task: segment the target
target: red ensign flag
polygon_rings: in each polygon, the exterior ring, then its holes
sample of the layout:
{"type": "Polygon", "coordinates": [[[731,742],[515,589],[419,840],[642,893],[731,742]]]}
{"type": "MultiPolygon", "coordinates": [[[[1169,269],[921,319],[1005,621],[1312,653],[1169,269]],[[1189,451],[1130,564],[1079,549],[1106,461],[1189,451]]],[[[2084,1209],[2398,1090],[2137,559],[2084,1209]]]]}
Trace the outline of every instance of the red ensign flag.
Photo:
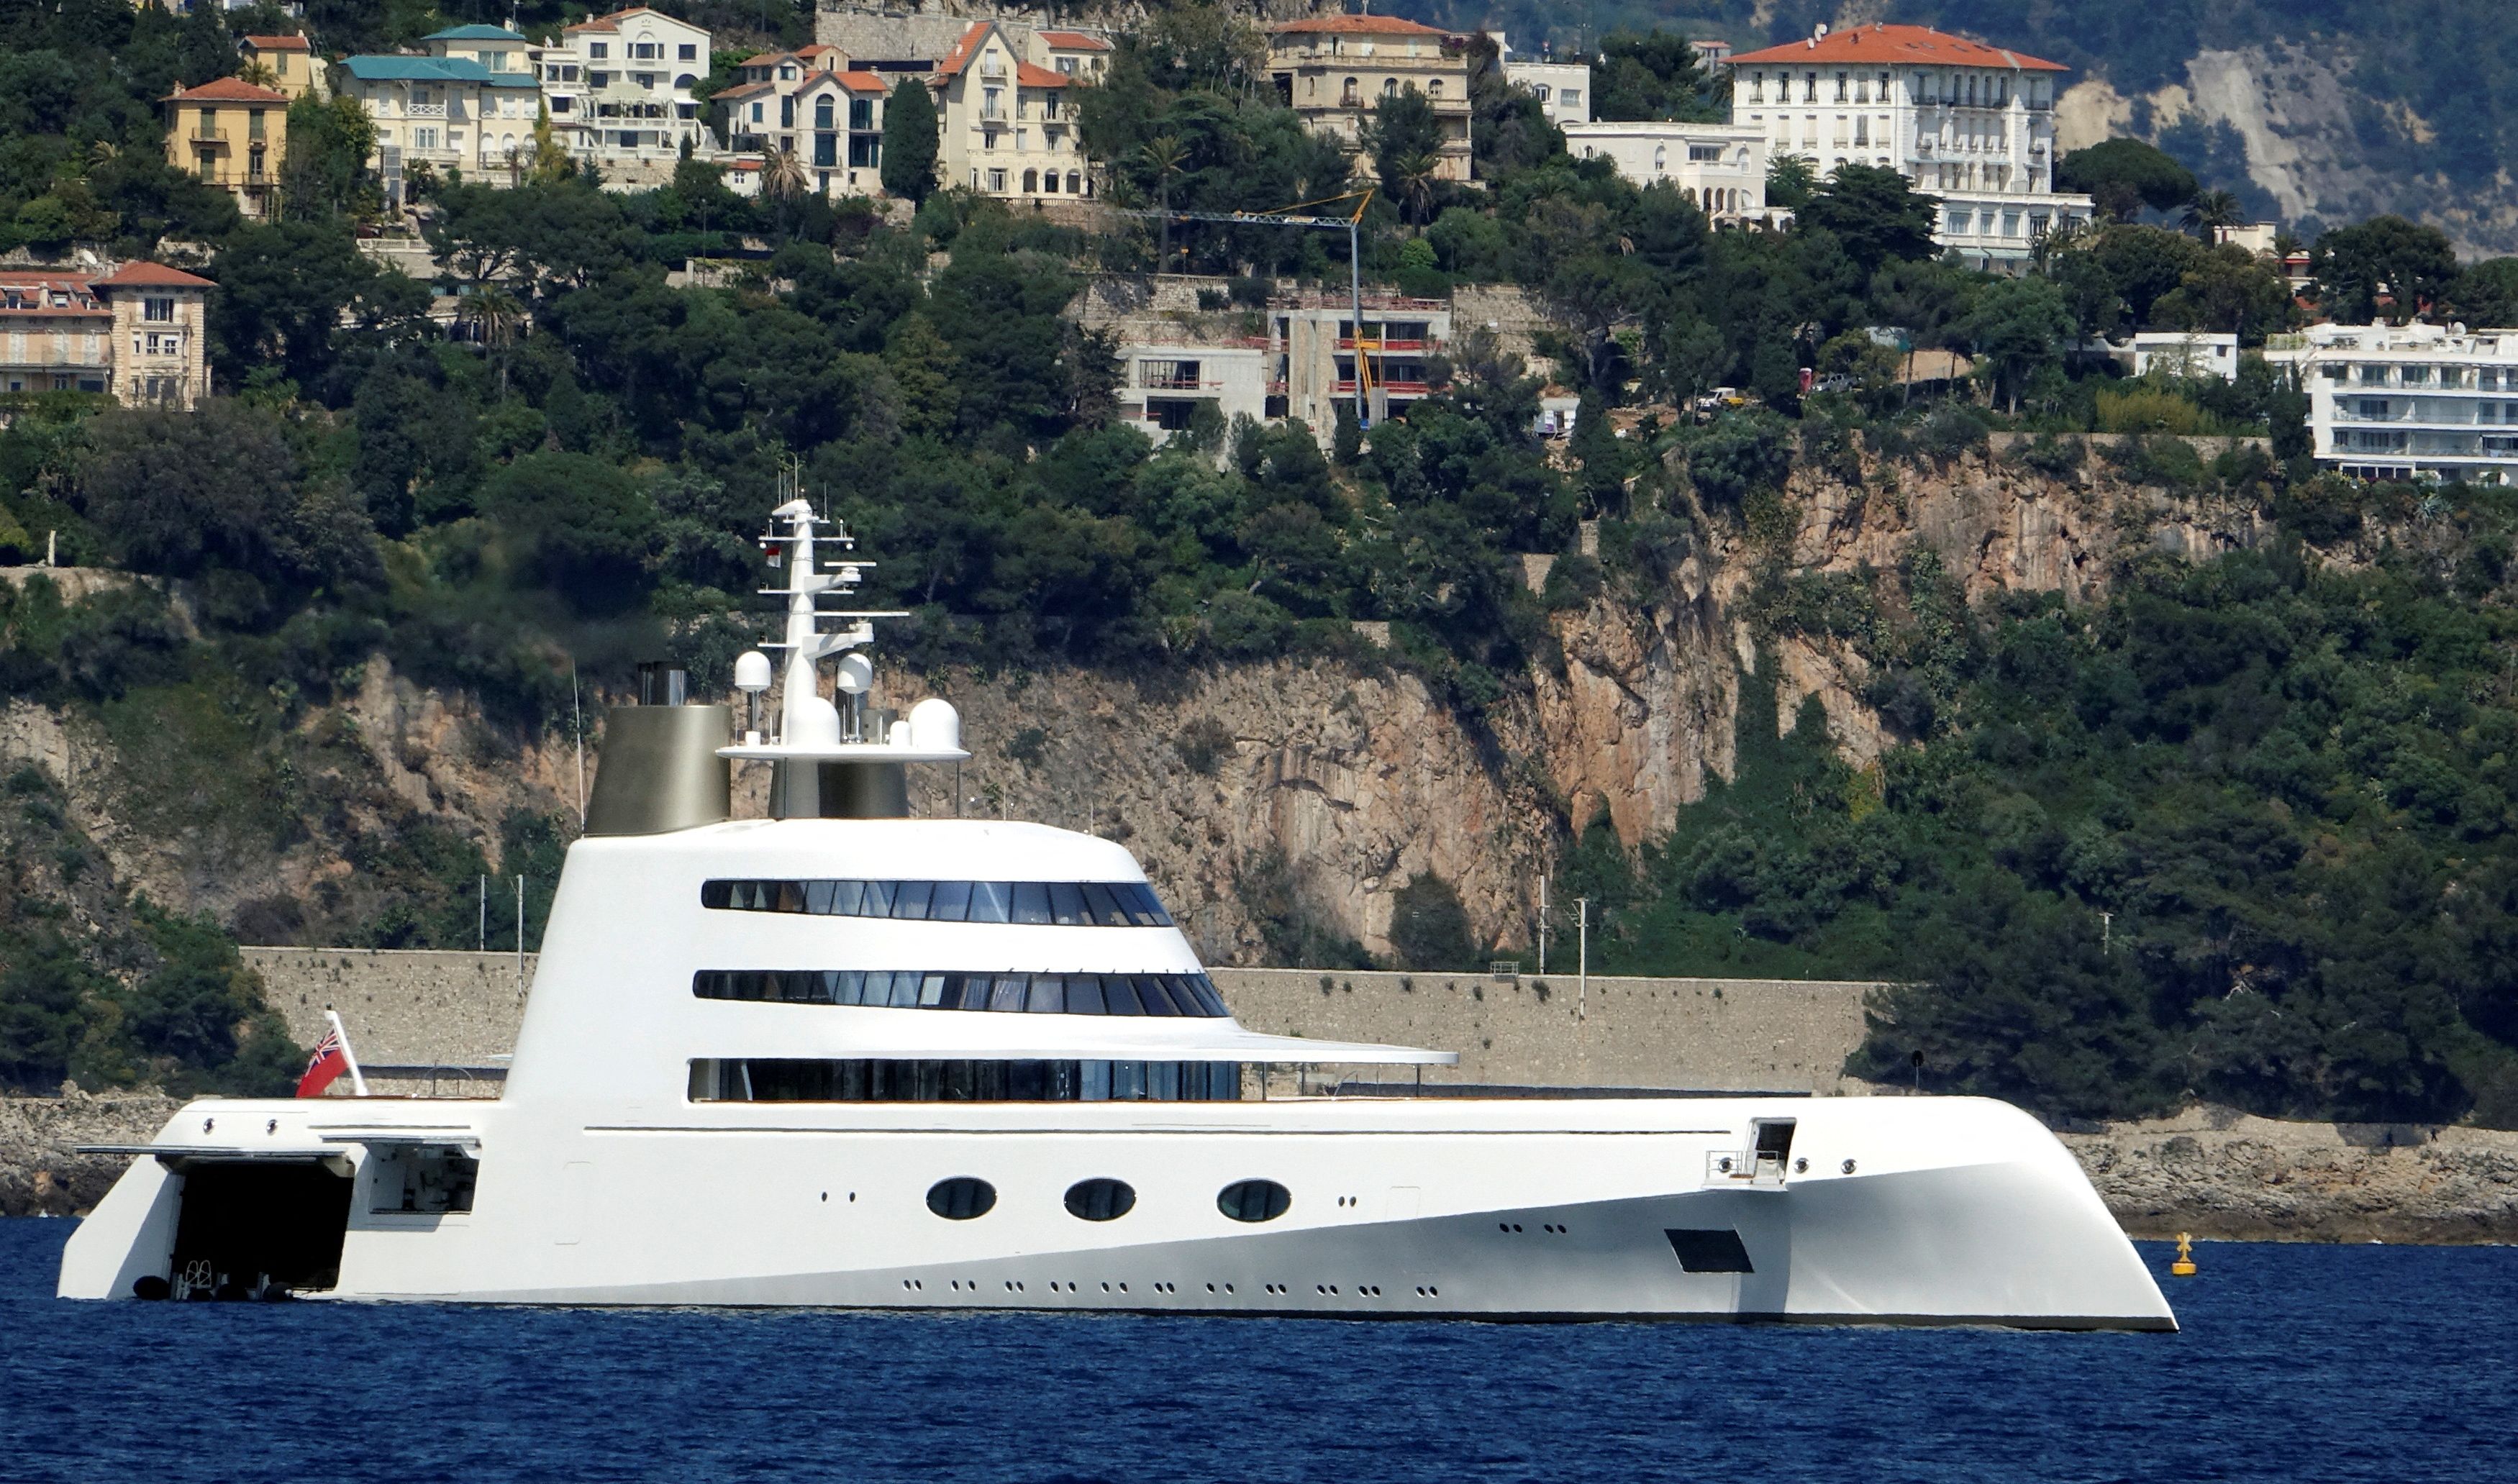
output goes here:
{"type": "Polygon", "coordinates": [[[328,1029],[314,1049],[307,1069],[294,1095],[299,1098],[320,1097],[328,1085],[348,1069],[349,1064],[347,1052],[339,1030],[328,1029]]]}

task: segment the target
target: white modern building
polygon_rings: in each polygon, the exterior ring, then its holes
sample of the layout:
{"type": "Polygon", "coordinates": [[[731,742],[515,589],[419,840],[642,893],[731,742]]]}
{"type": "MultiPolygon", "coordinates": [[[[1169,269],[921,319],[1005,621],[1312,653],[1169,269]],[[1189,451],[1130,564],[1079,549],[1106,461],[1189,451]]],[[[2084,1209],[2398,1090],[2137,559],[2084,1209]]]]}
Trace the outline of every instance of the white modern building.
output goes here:
{"type": "Polygon", "coordinates": [[[1137,424],[1159,445],[1189,426],[1200,402],[1213,403],[1227,423],[1239,415],[1258,419],[1266,416],[1270,348],[1265,340],[1220,343],[1184,341],[1124,343],[1120,352],[1124,370],[1123,383],[1117,393],[1120,416],[1137,424]]]}
{"type": "Polygon", "coordinates": [[[1559,127],[1590,121],[1590,66],[1579,61],[1559,61],[1548,48],[1537,54],[1515,55],[1501,30],[1486,33],[1495,44],[1508,84],[1526,89],[1537,99],[1550,123],[1559,127]]]}
{"type": "Polygon", "coordinates": [[[1765,196],[1769,137],[1755,125],[1636,121],[1564,124],[1568,152],[1581,158],[1606,156],[1622,176],[1641,186],[1670,182],[1715,222],[1766,222],[1769,218],[1765,196]]]}
{"type": "Polygon", "coordinates": [[[1732,121],[1765,135],[1770,158],[1795,153],[1811,159],[1822,176],[1847,163],[1892,168],[1942,203],[1937,241],[1978,262],[2026,258],[2049,232],[2093,216],[2089,196],[2054,193],[2055,110],[2063,65],[1919,26],[1874,23],[1837,32],[1821,24],[1806,40],[1731,57],[1732,121]]]}
{"type": "Polygon", "coordinates": [[[2347,475],[2373,480],[2438,480],[2501,485],[2518,480],[2518,329],[2467,329],[2463,325],[2350,326],[2328,324],[2273,339],[2267,361],[2297,368],[2311,402],[2309,421],[2316,460],[2347,475]]]}
{"type": "Polygon", "coordinates": [[[2226,380],[2235,378],[2238,364],[2237,335],[2228,332],[2144,331],[2136,333],[2129,347],[2133,373],[2139,377],[2154,371],[2190,377],[2211,376],[2226,380]]]}
{"type": "Polygon", "coordinates": [[[652,9],[635,6],[564,28],[558,40],[532,49],[531,65],[537,68],[556,131],[573,154],[592,162],[622,185],[669,176],[685,142],[704,154],[716,146],[703,122],[694,90],[712,73],[711,32],[652,9]]]}

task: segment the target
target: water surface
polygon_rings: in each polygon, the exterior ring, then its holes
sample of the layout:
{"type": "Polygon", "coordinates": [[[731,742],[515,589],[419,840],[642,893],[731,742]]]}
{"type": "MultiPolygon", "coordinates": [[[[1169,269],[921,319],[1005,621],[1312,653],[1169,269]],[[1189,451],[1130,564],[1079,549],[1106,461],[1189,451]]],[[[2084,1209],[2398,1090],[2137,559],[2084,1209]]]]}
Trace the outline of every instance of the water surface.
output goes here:
{"type": "MultiPolygon", "coordinates": [[[[0,1220],[0,1480],[561,1479],[1131,1480],[2511,1480],[2518,1462],[2518,1249],[2202,1244],[2200,1278],[2162,1281],[2186,1330],[2163,1335],[1687,1325],[1526,1326],[1004,1315],[918,1316],[794,1311],[508,1310],[423,1306],[64,1303],[49,1296],[70,1221],[0,1220]]],[[[2163,1276],[2170,1253],[2147,1244],[2143,1253],[2163,1276]]]]}

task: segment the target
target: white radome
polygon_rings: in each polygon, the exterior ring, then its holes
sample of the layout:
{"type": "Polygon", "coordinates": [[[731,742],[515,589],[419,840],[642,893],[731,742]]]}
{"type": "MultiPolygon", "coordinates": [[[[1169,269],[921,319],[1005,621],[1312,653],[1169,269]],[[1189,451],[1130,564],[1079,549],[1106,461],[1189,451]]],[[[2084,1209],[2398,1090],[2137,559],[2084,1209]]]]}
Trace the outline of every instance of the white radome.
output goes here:
{"type": "MultiPolygon", "coordinates": [[[[1131,855],[1117,844],[1031,823],[905,817],[886,768],[966,759],[954,707],[929,697],[888,728],[870,708],[872,619],[819,608],[871,565],[843,554],[825,571],[809,506],[791,501],[773,518],[789,601],[779,727],[714,754],[863,778],[818,796],[818,812],[583,838],[569,849],[508,1077],[495,1098],[197,1099],[169,1121],[68,1242],[57,1291],[73,1298],[275,1294],[332,1299],[1136,1311],[1413,1318],[1740,1318],[2174,1330],[2154,1280],[2063,1147],[2008,1105],[1963,1098],[1378,1096],[1303,1092],[1293,1068],[1337,1066],[1393,1092],[1452,1053],[1262,1035],[1231,1018],[1131,855]],[[820,692],[817,667],[832,657],[862,678],[843,712],[820,692]]],[[[755,651],[736,663],[744,692],[769,689],[771,661],[755,651]]]]}

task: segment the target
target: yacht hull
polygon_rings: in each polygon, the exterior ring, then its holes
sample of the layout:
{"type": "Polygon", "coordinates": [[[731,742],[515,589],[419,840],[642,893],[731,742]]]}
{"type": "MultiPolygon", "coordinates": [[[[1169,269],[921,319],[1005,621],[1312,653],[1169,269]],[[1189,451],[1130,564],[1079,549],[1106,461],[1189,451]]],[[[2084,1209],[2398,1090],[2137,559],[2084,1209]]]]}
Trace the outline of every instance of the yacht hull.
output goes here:
{"type": "Polygon", "coordinates": [[[188,1179],[228,1162],[330,1157],[351,1175],[334,1298],[544,1304],[753,1305],[1512,1320],[1685,1319],[2174,1330],[2158,1288],[2066,1150],[2018,1110],[1978,1099],[1630,1099],[1627,1100],[1310,1100],[1182,1105],[676,1109],[669,1119],[625,1105],[592,1121],[526,1104],[362,1101],[196,1104],[183,1113],[74,1235],[62,1269],[63,1296],[119,1298],[170,1270],[188,1179]],[[371,1170],[380,1153],[429,1139],[468,1143],[481,1161],[471,1211],[422,1214],[377,1210],[371,1170]],[[1219,1210],[1220,1188],[1252,1177],[1282,1183],[1291,1200],[1280,1218],[1246,1225],[1219,1210]],[[1116,1220],[1078,1220],[1063,1195],[1087,1178],[1125,1180],[1136,1202],[1116,1220]],[[927,1191],[950,1176],[988,1181],[995,1202],[978,1218],[947,1221],[929,1208],[927,1191]],[[1758,1126],[1791,1122],[1790,1156],[1758,1165],[1758,1126]],[[221,1145],[216,1127],[247,1128],[253,1137],[221,1145]]]}

